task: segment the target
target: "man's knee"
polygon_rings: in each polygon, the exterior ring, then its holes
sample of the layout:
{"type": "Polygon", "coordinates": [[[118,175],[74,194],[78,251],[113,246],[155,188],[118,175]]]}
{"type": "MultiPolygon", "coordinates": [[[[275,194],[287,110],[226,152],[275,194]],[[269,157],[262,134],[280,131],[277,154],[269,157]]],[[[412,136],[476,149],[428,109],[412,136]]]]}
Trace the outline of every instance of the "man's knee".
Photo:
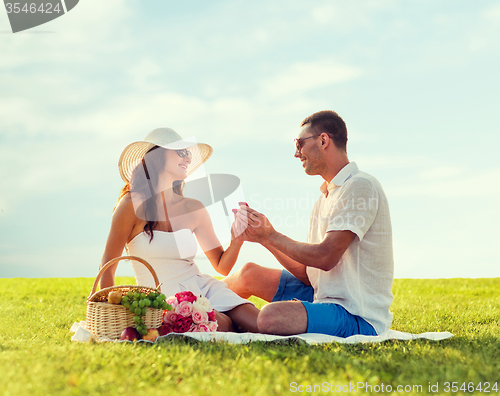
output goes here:
{"type": "Polygon", "coordinates": [[[248,281],[253,281],[257,276],[258,278],[258,274],[263,267],[253,262],[246,262],[242,267],[239,272],[239,276],[243,282],[248,281]]]}
{"type": "Polygon", "coordinates": [[[284,302],[276,302],[265,305],[261,310],[257,318],[257,326],[260,333],[284,335],[298,334],[307,332],[308,320],[307,312],[304,306],[301,302],[289,301],[284,302]]]}
{"type": "Polygon", "coordinates": [[[264,306],[259,313],[257,320],[257,326],[260,333],[269,334],[274,334],[278,333],[279,318],[276,315],[280,312],[276,309],[275,304],[270,303],[264,306]]]}
{"type": "Polygon", "coordinates": [[[248,298],[252,294],[250,288],[251,285],[255,284],[257,271],[260,266],[252,262],[248,262],[243,265],[241,269],[232,275],[229,276],[222,280],[228,285],[228,287],[232,290],[244,298],[248,298]]]}

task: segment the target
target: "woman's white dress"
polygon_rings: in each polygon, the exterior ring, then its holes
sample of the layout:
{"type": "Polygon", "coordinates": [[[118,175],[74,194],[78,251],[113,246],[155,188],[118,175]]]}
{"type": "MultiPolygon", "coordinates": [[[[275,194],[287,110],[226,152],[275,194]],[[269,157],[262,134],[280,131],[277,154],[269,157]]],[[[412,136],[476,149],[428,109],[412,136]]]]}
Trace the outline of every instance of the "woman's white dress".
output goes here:
{"type": "MultiPolygon", "coordinates": [[[[242,298],[228,288],[226,284],[206,274],[201,273],[193,260],[197,251],[197,244],[193,233],[187,228],[172,232],[167,232],[154,230],[153,239],[150,244],[150,236],[143,232],[134,237],[126,246],[128,254],[142,258],[148,262],[154,269],[161,284],[161,291],[168,297],[182,291],[190,291],[197,295],[203,295],[209,299],[213,308],[220,312],[228,311],[241,304],[249,303],[249,301],[242,298]]],[[[152,275],[144,265],[136,261],[131,261],[137,284],[143,286],[156,287],[152,275]]]]}

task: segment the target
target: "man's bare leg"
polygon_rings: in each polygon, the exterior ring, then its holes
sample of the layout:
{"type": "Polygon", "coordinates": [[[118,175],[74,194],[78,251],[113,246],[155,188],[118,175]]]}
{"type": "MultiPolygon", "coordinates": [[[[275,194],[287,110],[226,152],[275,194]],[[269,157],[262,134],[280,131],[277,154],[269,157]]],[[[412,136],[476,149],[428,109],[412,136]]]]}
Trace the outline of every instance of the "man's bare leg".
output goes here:
{"type": "Polygon", "coordinates": [[[265,305],[260,312],[257,321],[257,325],[260,333],[283,335],[289,335],[305,333],[307,332],[308,322],[307,312],[303,304],[298,301],[279,301],[265,305]]]}
{"type": "Polygon", "coordinates": [[[263,267],[252,262],[248,262],[237,272],[223,279],[223,280],[228,286],[228,287],[241,297],[247,299],[251,296],[256,296],[268,302],[271,302],[278,288],[282,270],[263,267]]]}

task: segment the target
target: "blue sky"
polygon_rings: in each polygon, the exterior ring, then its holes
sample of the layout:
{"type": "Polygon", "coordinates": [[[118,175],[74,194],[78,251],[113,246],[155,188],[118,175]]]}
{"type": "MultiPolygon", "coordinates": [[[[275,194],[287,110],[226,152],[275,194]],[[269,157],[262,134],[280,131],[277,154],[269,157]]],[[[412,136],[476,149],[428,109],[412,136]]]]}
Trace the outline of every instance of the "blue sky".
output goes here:
{"type": "MultiPolygon", "coordinates": [[[[301,120],[317,110],[335,109],[347,123],[349,134],[348,152],[350,160],[380,180],[389,199],[393,226],[396,277],[426,278],[449,277],[500,277],[497,229],[500,219],[497,200],[500,192],[499,130],[500,6],[496,1],[458,2],[342,1],[223,1],[182,3],[169,1],[82,0],[71,12],[47,24],[12,35],[6,12],[0,12],[0,261],[0,277],[95,277],[110,226],[111,211],[122,186],[116,163],[125,145],[143,138],[153,128],[168,126],[185,136],[213,145],[214,153],[203,169],[208,173],[230,173],[240,177],[244,199],[270,217],[278,230],[302,242],[307,237],[306,220],[319,193],[320,178],[305,175],[299,161],[293,158],[295,137],[301,120]]],[[[236,269],[247,261],[278,267],[272,256],[258,245],[244,245],[236,269]]],[[[215,274],[202,254],[196,260],[202,271],[215,274]]],[[[221,241],[228,240],[221,225],[221,241]]],[[[125,265],[121,273],[131,273],[125,265]]]]}

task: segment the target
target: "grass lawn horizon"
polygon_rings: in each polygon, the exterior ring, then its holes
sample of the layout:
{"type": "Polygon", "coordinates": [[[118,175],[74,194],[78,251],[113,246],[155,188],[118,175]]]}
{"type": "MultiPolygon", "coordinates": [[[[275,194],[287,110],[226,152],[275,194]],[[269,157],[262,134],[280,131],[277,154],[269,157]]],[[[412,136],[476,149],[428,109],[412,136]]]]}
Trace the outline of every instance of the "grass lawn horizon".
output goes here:
{"type": "MultiPolygon", "coordinates": [[[[263,395],[347,393],[366,394],[448,394],[456,390],[455,394],[483,393],[497,394],[500,386],[500,278],[396,279],[393,286],[394,300],[391,310],[394,315],[392,329],[412,333],[448,331],[455,335],[451,339],[440,341],[417,340],[359,344],[323,344],[310,346],[293,343],[266,343],[258,342],[242,345],[176,340],[156,344],[86,343],[72,342],[69,329],[74,322],[85,320],[86,299],[91,290],[94,278],[10,278],[0,280],[0,396],[35,395],[210,395],[263,395]]],[[[117,277],[116,284],[135,284],[132,277],[117,277]]],[[[259,307],[265,304],[262,300],[250,298],[259,307]]]]}

